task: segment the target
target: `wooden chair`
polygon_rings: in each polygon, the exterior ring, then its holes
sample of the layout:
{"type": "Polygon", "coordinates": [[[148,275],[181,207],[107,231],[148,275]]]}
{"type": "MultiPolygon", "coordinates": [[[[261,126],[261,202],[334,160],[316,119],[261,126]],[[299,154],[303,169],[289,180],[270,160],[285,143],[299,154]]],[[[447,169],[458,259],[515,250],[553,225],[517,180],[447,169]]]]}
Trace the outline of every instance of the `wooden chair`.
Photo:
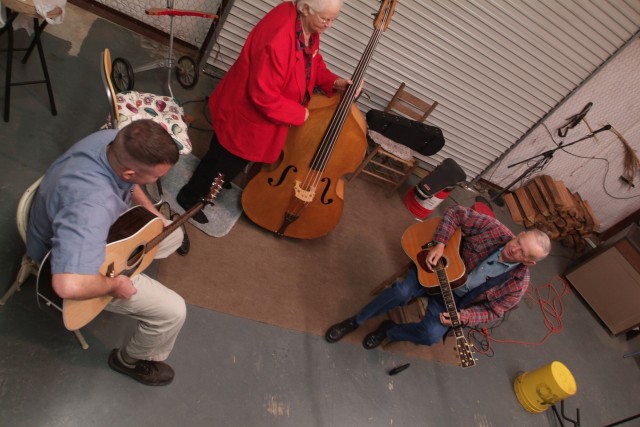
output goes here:
{"type": "MultiPolygon", "coordinates": [[[[367,136],[370,144],[366,157],[350,178],[350,181],[356,178],[360,173],[364,173],[375,178],[391,184],[391,188],[387,192],[387,197],[391,196],[407,179],[416,166],[415,160],[410,148],[386,138],[378,133],[370,131],[367,136]]],[[[384,113],[392,113],[405,116],[413,120],[421,122],[425,121],[437,106],[438,102],[429,103],[420,99],[406,90],[403,82],[385,109],[384,113]]]]}
{"type": "Polygon", "coordinates": [[[188,135],[188,126],[185,120],[184,110],[177,99],[170,96],[160,95],[145,92],[127,91],[116,93],[112,78],[112,64],[110,51],[107,47],[101,54],[101,76],[109,104],[110,115],[106,127],[111,128],[123,128],[133,121],[141,119],[150,119],[162,125],[172,138],[178,147],[181,155],[192,153],[192,144],[188,135]]]}
{"type": "MultiPolygon", "coordinates": [[[[26,245],[26,235],[30,210],[35,195],[43,177],[41,177],[24,192],[18,204],[16,218],[18,232],[23,241],[26,245]]],[[[0,300],[0,305],[4,305],[15,292],[20,290],[21,285],[32,275],[37,276],[40,268],[39,264],[33,260],[25,253],[22,258],[21,264],[16,279],[0,300]]],[[[88,344],[79,330],[73,331],[76,338],[83,349],[88,349],[88,344]]]]}
{"type": "MultiPolygon", "coordinates": [[[[112,63],[110,50],[106,47],[100,57],[101,66],[100,71],[109,106],[109,115],[103,128],[121,129],[133,121],[141,119],[150,119],[160,124],[170,135],[178,147],[181,155],[186,155],[192,152],[192,144],[188,135],[188,126],[183,109],[178,100],[172,97],[143,92],[132,91],[116,92],[112,77],[112,63]]],[[[161,180],[158,180],[154,188],[144,188],[147,193],[157,205],[161,205],[163,201],[163,196],[161,180]]]]}
{"type": "MultiPolygon", "coordinates": [[[[387,317],[397,323],[402,323],[417,322],[425,315],[427,302],[426,298],[415,298],[406,305],[400,306],[393,309],[387,313],[387,317]]],[[[370,296],[374,297],[393,284],[397,280],[402,279],[415,264],[411,261],[410,261],[396,272],[378,285],[370,292],[370,296]]]]}

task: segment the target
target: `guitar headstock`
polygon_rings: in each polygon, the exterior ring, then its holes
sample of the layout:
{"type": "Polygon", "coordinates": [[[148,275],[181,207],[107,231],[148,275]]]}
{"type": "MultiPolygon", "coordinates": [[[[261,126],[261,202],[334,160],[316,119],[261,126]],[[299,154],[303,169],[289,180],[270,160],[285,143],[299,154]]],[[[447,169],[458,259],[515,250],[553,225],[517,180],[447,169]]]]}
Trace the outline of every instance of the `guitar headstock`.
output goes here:
{"type": "Polygon", "coordinates": [[[209,192],[203,199],[203,202],[206,204],[213,205],[213,202],[221,190],[224,183],[224,174],[218,172],[218,175],[213,182],[209,192]]]}
{"type": "Polygon", "coordinates": [[[380,8],[378,13],[374,21],[374,28],[386,31],[389,24],[392,16],[394,12],[396,4],[396,0],[382,0],[380,8]]]}
{"type": "Polygon", "coordinates": [[[459,366],[465,368],[475,366],[475,360],[473,356],[473,351],[472,347],[468,342],[463,334],[461,337],[456,337],[456,346],[455,350],[457,351],[459,360],[459,366]]]}

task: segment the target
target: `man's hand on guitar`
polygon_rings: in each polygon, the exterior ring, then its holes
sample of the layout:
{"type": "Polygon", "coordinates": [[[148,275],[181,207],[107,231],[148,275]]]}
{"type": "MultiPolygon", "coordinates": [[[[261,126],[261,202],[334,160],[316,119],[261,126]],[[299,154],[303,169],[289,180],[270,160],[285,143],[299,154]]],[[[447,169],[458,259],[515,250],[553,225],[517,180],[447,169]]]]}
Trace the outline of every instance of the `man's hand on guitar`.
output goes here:
{"type": "MultiPolygon", "coordinates": [[[[441,324],[445,326],[451,327],[453,325],[452,324],[449,313],[445,312],[441,312],[439,317],[441,324]]],[[[458,311],[458,316],[460,316],[460,314],[458,311]]]]}
{"type": "Polygon", "coordinates": [[[430,249],[429,249],[428,253],[426,257],[426,261],[428,265],[433,272],[434,267],[436,267],[438,262],[441,258],[444,252],[445,246],[443,243],[438,243],[430,249]]]}
{"type": "Polygon", "coordinates": [[[129,277],[122,275],[117,276],[114,278],[104,276],[97,274],[91,275],[66,273],[52,274],[52,286],[54,291],[62,298],[81,300],[99,297],[109,295],[115,298],[127,299],[134,295],[137,291],[129,277]]]}
{"type": "Polygon", "coordinates": [[[110,280],[114,280],[114,286],[112,290],[109,294],[111,296],[118,299],[128,299],[132,296],[137,293],[137,290],[128,276],[120,275],[110,280]]]}

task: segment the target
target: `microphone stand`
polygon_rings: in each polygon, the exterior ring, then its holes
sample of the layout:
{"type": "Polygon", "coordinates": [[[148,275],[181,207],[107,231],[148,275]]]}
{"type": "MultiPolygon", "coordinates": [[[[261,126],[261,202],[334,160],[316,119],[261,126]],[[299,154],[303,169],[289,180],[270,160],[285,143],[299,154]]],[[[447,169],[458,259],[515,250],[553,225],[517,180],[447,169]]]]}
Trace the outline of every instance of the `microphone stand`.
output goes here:
{"type": "Polygon", "coordinates": [[[558,150],[563,149],[582,141],[593,137],[598,133],[611,129],[611,125],[607,124],[601,128],[577,140],[565,145],[561,144],[557,147],[526,159],[512,164],[507,167],[510,168],[530,161],[539,157],[540,158],[509,184],[499,193],[492,189],[488,190],[491,197],[490,201],[501,207],[504,206],[504,200],[502,197],[511,187],[531,172],[539,168],[546,166],[546,164],[552,160],[554,153],[558,150]]]}

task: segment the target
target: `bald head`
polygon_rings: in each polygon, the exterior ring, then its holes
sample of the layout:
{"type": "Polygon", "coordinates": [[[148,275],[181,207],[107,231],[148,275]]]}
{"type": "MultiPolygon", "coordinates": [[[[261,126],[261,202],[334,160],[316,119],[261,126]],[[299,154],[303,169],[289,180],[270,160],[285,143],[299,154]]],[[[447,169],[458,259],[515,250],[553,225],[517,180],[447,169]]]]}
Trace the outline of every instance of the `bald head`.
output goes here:
{"type": "Polygon", "coordinates": [[[540,261],[547,257],[550,252],[551,248],[551,244],[550,239],[548,235],[542,231],[538,229],[532,229],[527,231],[526,230],[526,234],[530,234],[534,239],[539,250],[537,259],[534,261],[540,261]]]}
{"type": "Polygon", "coordinates": [[[543,259],[549,254],[551,246],[549,238],[545,233],[537,229],[521,232],[506,244],[500,256],[502,261],[514,263],[520,263],[525,265],[532,266],[543,259]]]}

